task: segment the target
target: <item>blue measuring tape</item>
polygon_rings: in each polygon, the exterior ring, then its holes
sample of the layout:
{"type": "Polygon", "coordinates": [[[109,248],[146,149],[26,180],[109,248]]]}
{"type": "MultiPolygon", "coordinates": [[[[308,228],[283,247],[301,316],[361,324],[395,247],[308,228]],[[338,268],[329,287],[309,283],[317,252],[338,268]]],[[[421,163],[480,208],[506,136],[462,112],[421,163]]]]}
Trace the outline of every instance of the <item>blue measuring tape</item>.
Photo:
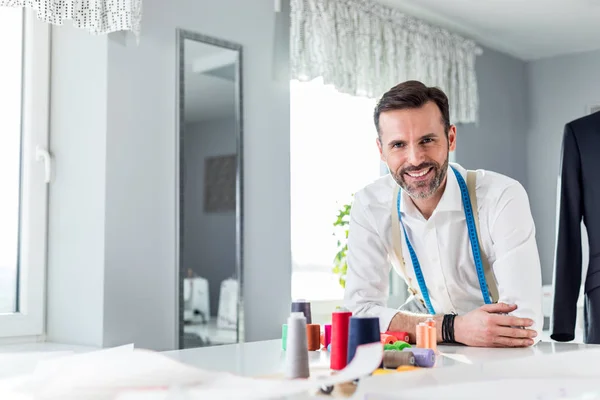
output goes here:
{"type": "MultiPolygon", "coordinates": [[[[467,186],[461,174],[452,166],[451,167],[456,177],[460,188],[462,201],[466,219],[471,246],[479,282],[485,304],[492,304],[484,273],[483,268],[480,249],[476,230],[473,212],[468,192],[467,186]]],[[[400,210],[401,194],[401,189],[399,189],[397,204],[397,208],[399,219],[403,229],[405,239],[411,258],[416,277],[423,297],[430,314],[435,314],[435,311],[431,303],[428,292],[418,258],[410,242],[404,225],[402,221],[400,210]]]]}

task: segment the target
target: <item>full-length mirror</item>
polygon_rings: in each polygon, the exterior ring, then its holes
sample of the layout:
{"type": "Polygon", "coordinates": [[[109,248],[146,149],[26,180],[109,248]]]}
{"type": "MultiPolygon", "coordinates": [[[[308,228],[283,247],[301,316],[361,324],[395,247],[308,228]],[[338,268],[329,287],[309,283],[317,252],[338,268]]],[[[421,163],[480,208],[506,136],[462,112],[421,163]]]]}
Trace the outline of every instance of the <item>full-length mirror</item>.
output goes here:
{"type": "Polygon", "coordinates": [[[179,348],[201,347],[237,343],[244,335],[241,315],[242,241],[242,181],[241,49],[238,45],[184,30],[178,30],[179,109],[179,263],[179,348]]]}

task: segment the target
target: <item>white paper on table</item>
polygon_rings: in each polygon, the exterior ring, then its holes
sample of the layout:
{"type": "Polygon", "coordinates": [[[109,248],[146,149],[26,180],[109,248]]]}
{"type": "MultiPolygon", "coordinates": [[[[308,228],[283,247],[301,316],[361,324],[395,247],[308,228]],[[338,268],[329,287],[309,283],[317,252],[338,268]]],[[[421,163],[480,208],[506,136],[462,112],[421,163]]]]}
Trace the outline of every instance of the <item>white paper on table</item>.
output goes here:
{"type": "Polygon", "coordinates": [[[25,351],[23,352],[0,353],[0,378],[6,378],[12,376],[16,376],[24,374],[31,373],[41,361],[51,359],[69,356],[74,354],[74,352],[70,351],[29,352],[25,351]]]}
{"type": "Polygon", "coordinates": [[[239,399],[267,399],[298,394],[308,391],[314,391],[323,386],[328,386],[361,378],[369,374],[379,366],[383,357],[383,345],[380,343],[358,346],[355,357],[347,367],[335,375],[326,378],[298,380],[281,380],[246,378],[227,373],[206,371],[181,363],[159,353],[125,347],[97,351],[73,356],[58,360],[48,360],[41,363],[32,374],[10,381],[0,381],[0,399],[42,400],[192,400],[209,398],[213,400],[234,398],[239,399]],[[20,397],[8,397],[14,395],[20,397]]]}
{"type": "MultiPolygon", "coordinates": [[[[368,399],[387,399],[422,398],[436,397],[448,398],[448,393],[454,392],[462,387],[477,386],[481,382],[490,385],[503,381],[505,386],[508,381],[537,382],[543,381],[556,383],[571,379],[582,382],[591,381],[600,382],[600,349],[587,349],[575,351],[541,355],[517,359],[491,361],[481,364],[454,366],[450,368],[431,368],[402,373],[368,377],[360,382],[353,398],[368,399]],[[409,395],[414,397],[404,397],[409,395]]],[[[460,392],[463,398],[468,398],[469,390],[460,392]]],[[[494,392],[493,389],[485,392],[487,400],[490,393],[494,392]]],[[[506,392],[499,390],[493,394],[502,393],[506,399],[506,392]]],[[[519,390],[515,389],[514,395],[519,395],[519,390]]],[[[549,399],[556,398],[546,394],[549,399]]],[[[600,388],[596,382],[596,388],[600,388]]],[[[510,385],[504,388],[509,389],[510,385]]]]}
{"type": "Polygon", "coordinates": [[[134,350],[130,345],[116,348],[75,355],[64,359],[52,360],[40,364],[34,373],[15,389],[32,396],[37,400],[98,399],[113,399],[119,392],[132,388],[155,388],[161,390],[169,386],[200,384],[210,382],[215,379],[216,374],[198,369],[175,361],[159,353],[143,350],[134,350]]]}

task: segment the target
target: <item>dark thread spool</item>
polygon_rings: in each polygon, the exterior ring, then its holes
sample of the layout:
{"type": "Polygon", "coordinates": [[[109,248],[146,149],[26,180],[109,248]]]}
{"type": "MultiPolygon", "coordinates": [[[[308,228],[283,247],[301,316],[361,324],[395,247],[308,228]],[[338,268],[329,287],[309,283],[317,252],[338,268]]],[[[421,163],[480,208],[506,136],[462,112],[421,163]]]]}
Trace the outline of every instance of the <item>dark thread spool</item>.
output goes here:
{"type": "Polygon", "coordinates": [[[403,351],[389,350],[384,351],[383,364],[383,368],[395,369],[400,366],[404,366],[408,365],[413,366],[415,365],[415,358],[413,353],[408,351],[404,352],[403,351]]]}
{"type": "Polygon", "coordinates": [[[354,357],[356,350],[359,345],[380,342],[380,334],[379,317],[357,317],[359,316],[350,318],[349,329],[348,352],[347,363],[349,364],[354,357]]]}
{"type": "Polygon", "coordinates": [[[435,352],[431,349],[422,348],[418,348],[412,347],[414,348],[406,348],[401,351],[406,352],[412,352],[415,358],[415,362],[416,366],[428,368],[434,367],[436,360],[435,352]]]}
{"type": "Polygon", "coordinates": [[[311,303],[305,300],[298,300],[294,302],[293,301],[291,308],[291,312],[302,312],[306,319],[306,323],[311,325],[312,321],[311,312],[311,303]]]}

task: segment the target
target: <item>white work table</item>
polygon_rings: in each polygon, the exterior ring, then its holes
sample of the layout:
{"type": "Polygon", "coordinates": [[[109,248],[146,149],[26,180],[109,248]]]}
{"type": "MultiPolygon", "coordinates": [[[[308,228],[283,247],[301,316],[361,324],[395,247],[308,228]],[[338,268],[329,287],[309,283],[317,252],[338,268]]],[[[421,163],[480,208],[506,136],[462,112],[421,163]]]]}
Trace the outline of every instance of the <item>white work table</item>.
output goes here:
{"type": "MultiPolygon", "coordinates": [[[[380,400],[403,399],[477,399],[484,397],[488,400],[511,398],[545,400],[562,398],[577,399],[600,399],[600,346],[575,343],[541,342],[531,348],[509,349],[477,348],[462,346],[440,345],[436,365],[432,368],[424,368],[414,371],[384,375],[365,377],[356,385],[351,383],[333,393],[333,397],[347,397],[354,393],[356,399],[376,399],[380,400]],[[572,390],[594,390],[594,396],[572,396],[572,390]],[[383,388],[395,397],[370,394],[383,388]],[[556,396],[556,390],[565,390],[569,396],[556,396]],[[539,394],[540,388],[548,392],[544,395],[539,394]]],[[[285,356],[280,340],[275,340],[162,352],[161,354],[181,363],[197,367],[204,370],[227,372],[246,377],[282,378],[285,356]]],[[[4,357],[4,363],[0,363],[0,379],[33,372],[37,361],[67,353],[84,353],[98,349],[75,346],[41,343],[0,347],[0,356],[4,357]]],[[[329,373],[329,353],[325,351],[310,352],[311,378],[329,373]]],[[[325,399],[330,396],[307,394],[292,399],[325,399]]]]}
{"type": "MultiPolygon", "coordinates": [[[[531,348],[476,348],[459,345],[440,345],[436,365],[432,368],[423,368],[417,371],[369,377],[359,383],[354,394],[356,399],[439,399],[440,393],[439,384],[457,388],[453,396],[444,392],[443,398],[469,399],[481,398],[480,391],[493,384],[499,387],[484,396],[488,399],[505,399],[507,393],[499,393],[505,388],[514,386],[515,392],[509,391],[508,398],[544,400],[563,398],[576,399],[600,399],[600,391],[596,397],[556,396],[555,391],[580,389],[591,382],[580,380],[579,372],[596,374],[592,382],[600,382],[600,346],[574,343],[540,342],[531,348]],[[370,396],[370,390],[376,390],[388,386],[395,397],[370,396]],[[592,353],[587,355],[586,366],[579,367],[578,362],[562,356],[583,354],[592,353]],[[411,388],[419,391],[399,397],[398,384],[401,388],[400,393],[411,388]],[[577,375],[576,381],[569,381],[568,373],[577,375]],[[548,393],[541,395],[537,391],[543,386],[548,393]],[[519,373],[519,368],[528,371],[529,376],[519,373]],[[559,388],[552,385],[563,385],[568,389],[559,388]],[[421,391],[431,389],[431,394],[421,391]],[[528,363],[535,366],[529,368],[528,363]]],[[[204,369],[227,372],[250,377],[280,376],[284,370],[285,351],[281,350],[281,339],[259,342],[165,352],[170,357],[181,362],[204,369]]],[[[329,355],[327,351],[310,352],[310,368],[319,375],[329,368],[329,355]]],[[[327,395],[300,397],[308,399],[314,398],[325,399],[327,395]]]]}
{"type": "MultiPolygon", "coordinates": [[[[282,373],[284,369],[285,352],[281,348],[281,339],[230,345],[198,348],[164,352],[164,354],[178,361],[204,369],[228,372],[244,376],[261,376],[282,373]]],[[[591,345],[571,343],[539,342],[536,346],[525,348],[477,348],[454,345],[441,345],[437,348],[441,354],[437,358],[435,368],[447,367],[465,364],[477,364],[492,361],[504,360],[573,351],[591,348],[596,348],[600,349],[600,345],[591,345]]],[[[329,364],[329,353],[325,350],[309,352],[311,368],[327,368],[329,364]]]]}

